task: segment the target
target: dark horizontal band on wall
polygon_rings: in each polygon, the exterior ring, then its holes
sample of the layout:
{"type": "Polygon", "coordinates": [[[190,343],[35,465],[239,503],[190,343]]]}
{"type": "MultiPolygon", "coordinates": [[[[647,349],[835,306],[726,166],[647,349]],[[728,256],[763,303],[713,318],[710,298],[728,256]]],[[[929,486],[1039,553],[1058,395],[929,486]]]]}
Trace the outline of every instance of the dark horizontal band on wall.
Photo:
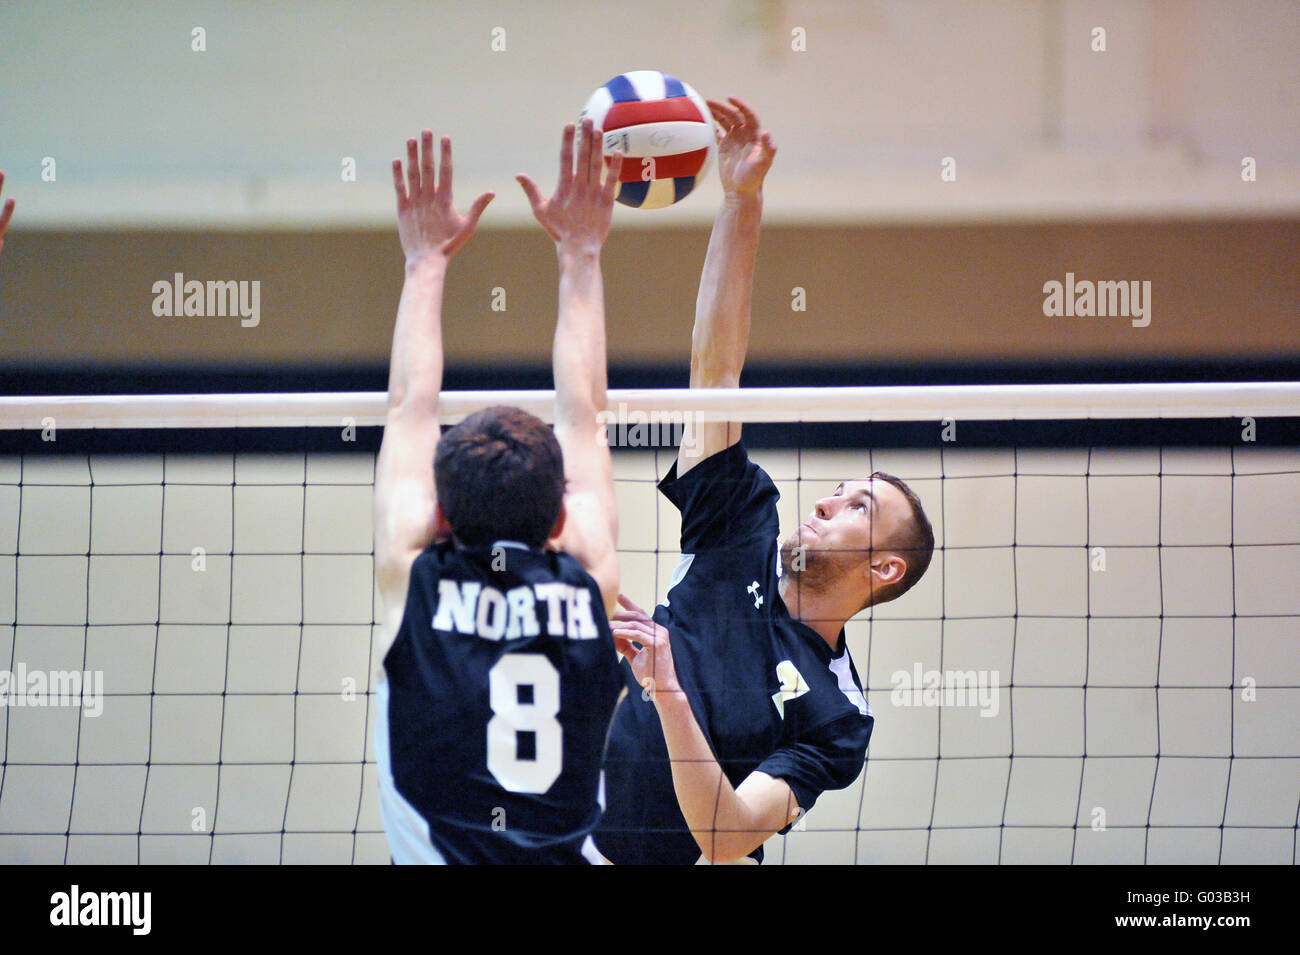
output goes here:
{"type": "MultiPolygon", "coordinates": [[[[1150,362],[1123,361],[930,363],[907,362],[838,364],[750,364],[743,373],[741,385],[747,387],[886,386],[916,385],[1183,382],[1210,381],[1300,381],[1300,354],[1277,356],[1267,360],[1223,358],[1150,362]]],[[[72,367],[33,369],[0,364],[0,395],[48,395],[165,394],[384,391],[387,386],[387,367],[166,367],[162,368],[72,367]]],[[[552,381],[550,366],[508,366],[474,367],[449,365],[444,376],[444,390],[551,389],[552,381]]],[[[686,367],[610,364],[609,388],[680,388],[689,385],[686,367]]]]}

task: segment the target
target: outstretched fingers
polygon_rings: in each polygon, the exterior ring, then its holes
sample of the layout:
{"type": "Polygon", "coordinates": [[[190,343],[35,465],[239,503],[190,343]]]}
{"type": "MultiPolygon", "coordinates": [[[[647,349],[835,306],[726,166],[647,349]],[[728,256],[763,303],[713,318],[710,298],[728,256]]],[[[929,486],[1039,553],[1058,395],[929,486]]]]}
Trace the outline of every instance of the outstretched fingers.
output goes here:
{"type": "Polygon", "coordinates": [[[556,192],[556,196],[564,194],[573,177],[574,139],[575,133],[575,125],[570,123],[565,126],[562,138],[559,173],[556,192]]]}
{"type": "Polygon", "coordinates": [[[545,202],[545,198],[541,195],[540,190],[535,181],[525,174],[520,173],[515,176],[516,180],[520,185],[526,196],[534,213],[536,215],[545,202]]]}
{"type": "Polygon", "coordinates": [[[407,166],[408,198],[414,200],[420,193],[421,181],[419,163],[419,146],[416,139],[412,138],[407,140],[407,166]]]}
{"type": "Polygon", "coordinates": [[[616,150],[610,157],[609,164],[603,189],[603,200],[607,203],[612,202],[620,184],[620,175],[624,157],[622,151],[616,150]]]}
{"type": "Polygon", "coordinates": [[[480,195],[475,201],[467,214],[468,231],[471,233],[476,229],[479,219],[486,208],[495,196],[495,192],[489,191],[480,195]]]}
{"type": "MultiPolygon", "coordinates": [[[[449,137],[444,136],[441,140],[440,147],[439,176],[437,182],[437,192],[440,198],[450,202],[452,194],[452,173],[453,169],[452,158],[451,142],[449,137]]],[[[432,137],[431,132],[426,131],[428,136],[426,140],[425,152],[426,162],[423,168],[426,183],[433,185],[432,137]]]]}
{"type": "Polygon", "coordinates": [[[769,135],[761,131],[761,124],[758,117],[748,105],[736,97],[729,97],[730,105],[716,100],[708,100],[707,102],[719,127],[725,135],[719,137],[720,142],[727,137],[734,137],[733,141],[748,142],[756,138],[763,142],[765,149],[775,150],[769,135]]]}
{"type": "MultiPolygon", "coordinates": [[[[449,256],[455,253],[475,232],[479,218],[488,204],[495,195],[491,192],[486,192],[478,197],[468,213],[464,216],[456,233],[443,243],[442,251],[449,256]]],[[[450,197],[447,204],[450,206],[450,197]]]]}
{"type": "Polygon", "coordinates": [[[395,191],[399,209],[404,207],[408,199],[402,161],[399,157],[392,160],[392,169],[395,191]]]}
{"type": "Polygon", "coordinates": [[[741,122],[740,114],[736,109],[722,102],[714,100],[706,100],[716,122],[726,132],[741,122]]]}
{"type": "Polygon", "coordinates": [[[603,152],[598,141],[592,120],[588,118],[583,120],[583,147],[581,159],[581,173],[584,186],[588,188],[600,183],[600,170],[603,159],[603,152]]]}
{"type": "Polygon", "coordinates": [[[759,119],[751,108],[741,100],[735,97],[728,97],[729,100],[740,114],[744,123],[757,129],[760,125],[759,119]]]}

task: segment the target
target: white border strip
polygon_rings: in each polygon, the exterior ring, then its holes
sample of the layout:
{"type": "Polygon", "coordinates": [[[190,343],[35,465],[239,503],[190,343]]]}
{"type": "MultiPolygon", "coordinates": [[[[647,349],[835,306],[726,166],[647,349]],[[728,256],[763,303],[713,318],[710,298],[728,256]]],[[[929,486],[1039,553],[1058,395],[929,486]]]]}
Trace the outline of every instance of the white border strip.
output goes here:
{"type": "MultiPolygon", "coordinates": [[[[696,421],[786,422],[991,420],[1199,418],[1300,416],[1300,382],[1052,385],[965,385],[961,386],[610,390],[607,405],[618,421],[630,414],[690,415],[696,421]]],[[[73,429],[124,428],[323,427],[383,425],[387,398],[385,392],[349,393],[233,394],[12,397],[0,399],[0,429],[42,429],[52,417],[57,427],[73,429]]],[[[553,391],[468,391],[443,393],[440,403],[441,420],[451,424],[484,407],[500,404],[521,407],[547,421],[553,420],[553,391]]]]}

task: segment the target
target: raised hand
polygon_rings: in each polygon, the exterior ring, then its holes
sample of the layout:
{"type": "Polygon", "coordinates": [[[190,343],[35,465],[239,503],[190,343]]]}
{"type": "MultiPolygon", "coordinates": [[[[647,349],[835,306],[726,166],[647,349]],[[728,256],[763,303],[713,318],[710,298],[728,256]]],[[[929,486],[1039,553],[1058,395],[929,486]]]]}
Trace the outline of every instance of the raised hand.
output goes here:
{"type": "Polygon", "coordinates": [[[404,180],[401,159],[393,159],[392,169],[397,201],[399,238],[408,263],[430,254],[439,254],[449,259],[473,234],[483,211],[494,196],[493,192],[486,192],[477,198],[467,214],[458,214],[453,203],[451,142],[448,137],[441,138],[440,177],[435,184],[432,130],[422,131],[419,149],[415,139],[407,139],[407,168],[404,180]]]}
{"type": "MultiPolygon", "coordinates": [[[[4,202],[3,207],[0,211],[0,250],[3,249],[4,241],[4,237],[15,206],[15,201],[11,198],[4,202]]],[[[3,187],[4,175],[0,170],[0,191],[3,187]]]]}
{"type": "Polygon", "coordinates": [[[776,153],[776,147],[769,132],[762,130],[757,115],[738,98],[730,97],[728,103],[712,100],[707,101],[718,127],[718,160],[720,176],[724,190],[730,193],[759,192],[776,153]]]}
{"type": "Polygon", "coordinates": [[[599,250],[609,231],[615,194],[623,158],[621,153],[614,153],[602,184],[601,173],[604,166],[600,135],[594,131],[592,121],[586,118],[575,166],[574,159],[575,126],[571,123],[565,127],[562,139],[559,176],[555,193],[549,200],[543,198],[535,182],[523,173],[516,177],[530,202],[535,218],[561,248],[599,250]]]}

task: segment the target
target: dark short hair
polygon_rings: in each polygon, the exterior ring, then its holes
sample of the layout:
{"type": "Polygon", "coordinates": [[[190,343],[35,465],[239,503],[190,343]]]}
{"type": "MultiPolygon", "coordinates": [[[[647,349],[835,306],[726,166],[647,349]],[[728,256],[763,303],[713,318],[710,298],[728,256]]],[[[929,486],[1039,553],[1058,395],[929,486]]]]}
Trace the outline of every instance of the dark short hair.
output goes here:
{"type": "Polygon", "coordinates": [[[889,594],[880,602],[892,600],[906,592],[923,576],[931,562],[934,548],[934,532],[918,495],[900,478],[877,470],[869,477],[884,481],[896,487],[904,496],[910,507],[910,520],[900,528],[897,539],[889,542],[888,549],[896,551],[906,559],[906,570],[902,578],[889,594]]]}
{"type": "Polygon", "coordinates": [[[552,429],[536,417],[518,408],[497,406],[474,413],[442,435],[436,450],[434,464],[437,499],[457,541],[466,546],[487,546],[498,540],[514,540],[534,548],[543,547],[561,512],[565,485],[562,451],[552,429]]]}

